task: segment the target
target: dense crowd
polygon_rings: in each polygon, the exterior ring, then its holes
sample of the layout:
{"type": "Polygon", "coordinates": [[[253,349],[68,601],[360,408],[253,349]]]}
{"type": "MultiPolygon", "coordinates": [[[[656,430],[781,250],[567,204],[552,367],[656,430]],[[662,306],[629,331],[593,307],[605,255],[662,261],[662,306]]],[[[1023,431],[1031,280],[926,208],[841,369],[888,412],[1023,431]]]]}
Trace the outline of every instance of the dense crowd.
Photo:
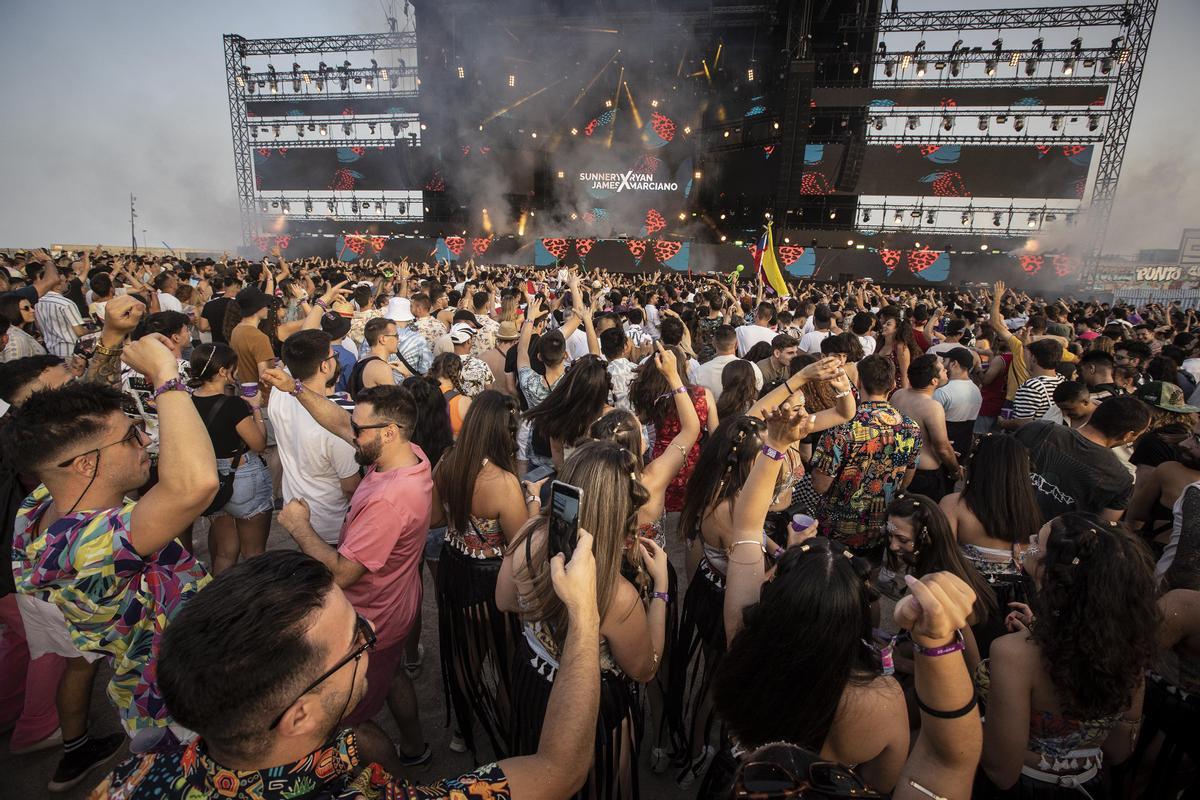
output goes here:
{"type": "Polygon", "coordinates": [[[11,725],[10,752],[60,751],[50,791],[76,787],[128,745],[131,754],[94,789],[93,798],[639,798],[642,764],[698,797],[1174,797],[1197,786],[1200,678],[1200,323],[1194,310],[1032,297],[998,283],[989,291],[794,282],[787,298],[731,278],[466,264],[158,258],[95,251],[53,257],[44,250],[0,256],[0,495],[12,570],[0,573],[0,727],[11,725]],[[423,714],[451,719],[451,747],[482,765],[464,775],[433,777],[423,714]],[[424,659],[421,627],[436,625],[444,708],[419,708],[413,681],[424,659]],[[88,716],[100,661],[111,669],[106,691],[124,732],[91,737],[88,716]],[[425,571],[436,590],[437,620],[421,620],[425,571]],[[295,547],[267,550],[273,519],[295,547]],[[193,530],[207,536],[206,563],[194,556],[193,530]]]}

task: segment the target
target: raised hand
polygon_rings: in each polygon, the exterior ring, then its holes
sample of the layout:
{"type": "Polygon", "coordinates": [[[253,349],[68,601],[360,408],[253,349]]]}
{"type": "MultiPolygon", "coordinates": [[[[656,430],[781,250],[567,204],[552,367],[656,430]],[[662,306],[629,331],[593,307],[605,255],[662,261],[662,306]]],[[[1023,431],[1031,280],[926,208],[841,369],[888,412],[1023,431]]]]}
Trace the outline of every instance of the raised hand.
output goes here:
{"type": "Polygon", "coordinates": [[[918,579],[910,575],[904,576],[911,593],[900,600],[895,607],[894,616],[897,625],[910,631],[915,642],[923,646],[937,646],[948,643],[959,629],[965,627],[976,597],[971,587],[951,572],[935,572],[918,579]]]}
{"type": "Polygon", "coordinates": [[[135,328],[146,311],[145,305],[133,295],[118,295],[106,303],[103,325],[103,330],[110,333],[125,336],[135,328]]]}
{"type": "Polygon", "coordinates": [[[296,382],[294,378],[282,370],[277,368],[270,368],[263,371],[260,377],[261,382],[273,388],[286,393],[291,393],[295,391],[296,386],[296,382]]]}
{"type": "Polygon", "coordinates": [[[677,359],[674,352],[665,348],[659,340],[654,343],[655,349],[654,361],[656,368],[670,381],[673,377],[678,380],[677,363],[677,359]]]}
{"type": "Polygon", "coordinates": [[[815,416],[809,414],[804,406],[803,394],[797,393],[793,398],[799,397],[799,402],[794,405],[786,401],[779,406],[765,414],[768,431],[767,441],[776,449],[783,450],[805,438],[813,429],[815,422],[815,416]]]}

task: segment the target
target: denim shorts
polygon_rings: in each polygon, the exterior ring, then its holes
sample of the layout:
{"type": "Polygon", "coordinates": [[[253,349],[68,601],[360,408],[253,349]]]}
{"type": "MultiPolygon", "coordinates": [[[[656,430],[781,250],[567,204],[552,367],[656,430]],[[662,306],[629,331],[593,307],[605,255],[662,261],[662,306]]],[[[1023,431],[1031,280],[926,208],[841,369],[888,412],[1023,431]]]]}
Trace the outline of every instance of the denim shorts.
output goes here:
{"type": "MultiPolygon", "coordinates": [[[[210,516],[229,515],[236,519],[245,519],[273,510],[272,481],[270,473],[265,463],[259,455],[250,452],[244,454],[236,471],[231,498],[221,511],[210,516]]],[[[229,473],[232,459],[217,459],[218,474],[225,475],[229,473]]]]}
{"type": "Polygon", "coordinates": [[[427,561],[438,562],[443,548],[446,531],[446,526],[441,526],[432,528],[428,531],[426,542],[424,548],[424,559],[427,561]]]}

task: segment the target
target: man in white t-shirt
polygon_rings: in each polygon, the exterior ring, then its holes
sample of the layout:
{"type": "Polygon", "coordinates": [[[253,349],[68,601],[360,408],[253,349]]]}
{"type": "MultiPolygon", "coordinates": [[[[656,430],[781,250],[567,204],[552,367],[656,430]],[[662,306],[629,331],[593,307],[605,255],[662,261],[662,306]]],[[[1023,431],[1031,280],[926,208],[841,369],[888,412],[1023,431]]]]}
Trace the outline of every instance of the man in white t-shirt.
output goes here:
{"type": "Polygon", "coordinates": [[[864,357],[874,354],[878,342],[871,333],[875,326],[875,319],[872,314],[864,311],[858,311],[852,319],[850,329],[857,338],[863,349],[864,357]]]}
{"type": "Polygon", "coordinates": [[[154,282],[158,297],[159,311],[183,311],[182,303],[174,296],[179,284],[179,280],[176,274],[170,270],[166,270],[155,277],[154,282]]]}
{"type": "Polygon", "coordinates": [[[760,342],[771,342],[776,334],[773,325],[775,310],[771,303],[763,302],[756,307],[753,324],[737,326],[736,331],[736,354],[742,358],[754,345],[760,342]]]}
{"type": "Polygon", "coordinates": [[[947,432],[956,453],[962,460],[970,453],[974,426],[982,404],[981,390],[970,378],[970,373],[975,364],[975,355],[965,347],[957,346],[940,354],[949,380],[934,391],[934,399],[941,404],[945,412],[947,432]]]}
{"type": "MultiPolygon", "coordinates": [[[[284,503],[296,498],[306,499],[311,512],[310,521],[313,528],[323,541],[335,546],[349,506],[349,500],[360,480],[354,447],[322,428],[293,396],[275,389],[269,395],[268,418],[274,433],[283,472],[282,486],[284,503]]],[[[336,382],[338,363],[329,334],[319,330],[306,330],[294,334],[284,342],[281,353],[284,364],[293,377],[299,380],[298,391],[309,391],[322,396],[329,396],[336,382]]]]}
{"type": "Polygon", "coordinates": [[[799,343],[799,350],[804,353],[817,354],[821,353],[821,342],[831,334],[832,316],[829,308],[825,303],[817,306],[812,316],[813,330],[804,334],[799,343]]]}
{"type": "MultiPolygon", "coordinates": [[[[703,386],[713,393],[714,400],[719,400],[722,392],[722,374],[725,366],[738,358],[734,352],[739,340],[733,328],[724,325],[717,328],[714,334],[714,344],[717,355],[699,366],[696,371],[696,384],[703,386]]],[[[763,384],[761,369],[753,362],[749,362],[753,369],[756,381],[756,389],[761,391],[763,384]]]]}

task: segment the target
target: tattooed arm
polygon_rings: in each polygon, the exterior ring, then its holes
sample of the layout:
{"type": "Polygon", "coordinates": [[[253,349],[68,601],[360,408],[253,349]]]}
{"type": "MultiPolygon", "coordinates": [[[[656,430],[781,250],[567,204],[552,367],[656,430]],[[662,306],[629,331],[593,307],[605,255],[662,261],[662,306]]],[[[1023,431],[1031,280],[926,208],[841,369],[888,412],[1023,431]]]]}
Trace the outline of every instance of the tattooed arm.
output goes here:
{"type": "Polygon", "coordinates": [[[121,354],[126,338],[136,326],[145,312],[144,304],[131,295],[121,295],[108,302],[105,309],[104,327],[95,350],[82,379],[119,387],[122,369],[121,354]]]}

